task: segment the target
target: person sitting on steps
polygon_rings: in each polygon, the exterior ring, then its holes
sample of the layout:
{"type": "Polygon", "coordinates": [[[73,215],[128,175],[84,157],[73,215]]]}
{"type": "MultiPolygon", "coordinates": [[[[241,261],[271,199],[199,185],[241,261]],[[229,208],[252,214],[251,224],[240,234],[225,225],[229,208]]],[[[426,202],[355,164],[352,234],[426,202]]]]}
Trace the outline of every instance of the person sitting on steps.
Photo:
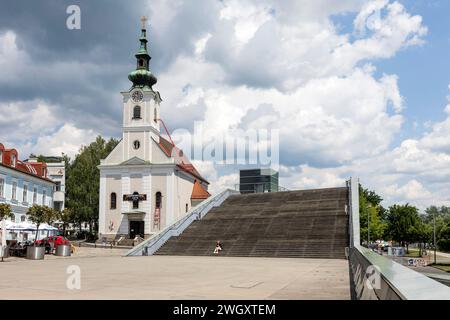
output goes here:
{"type": "Polygon", "coordinates": [[[214,250],[214,254],[219,254],[219,252],[223,250],[223,247],[220,241],[217,241],[216,246],[214,250]]]}

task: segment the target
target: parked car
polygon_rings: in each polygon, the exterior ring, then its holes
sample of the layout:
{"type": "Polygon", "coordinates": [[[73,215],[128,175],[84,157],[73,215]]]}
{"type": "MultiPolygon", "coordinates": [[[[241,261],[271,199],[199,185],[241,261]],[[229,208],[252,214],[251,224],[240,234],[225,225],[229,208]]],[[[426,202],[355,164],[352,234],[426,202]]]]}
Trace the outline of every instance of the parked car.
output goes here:
{"type": "Polygon", "coordinates": [[[43,245],[45,246],[45,250],[47,254],[51,253],[56,246],[61,245],[70,245],[70,241],[65,237],[61,236],[50,236],[43,239],[39,240],[38,240],[34,243],[37,245],[43,245]]]}

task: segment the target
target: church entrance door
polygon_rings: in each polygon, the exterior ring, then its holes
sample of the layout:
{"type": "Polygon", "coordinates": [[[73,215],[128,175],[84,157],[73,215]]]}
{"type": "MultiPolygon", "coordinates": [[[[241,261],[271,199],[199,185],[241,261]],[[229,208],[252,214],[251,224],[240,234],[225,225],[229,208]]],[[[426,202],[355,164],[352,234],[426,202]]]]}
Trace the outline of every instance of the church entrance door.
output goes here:
{"type": "Polygon", "coordinates": [[[137,236],[144,238],[144,221],[130,221],[129,224],[129,235],[130,239],[134,239],[137,236]]]}

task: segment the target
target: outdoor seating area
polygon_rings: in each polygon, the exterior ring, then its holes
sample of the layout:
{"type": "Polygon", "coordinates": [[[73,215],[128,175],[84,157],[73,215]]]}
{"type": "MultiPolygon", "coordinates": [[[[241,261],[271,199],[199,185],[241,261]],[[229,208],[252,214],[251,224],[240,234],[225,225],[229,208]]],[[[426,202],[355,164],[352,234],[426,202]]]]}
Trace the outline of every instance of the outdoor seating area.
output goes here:
{"type": "Polygon", "coordinates": [[[45,223],[38,225],[26,222],[17,223],[6,220],[2,224],[0,230],[1,238],[5,240],[6,244],[5,253],[3,254],[3,258],[11,256],[14,257],[25,257],[28,259],[39,260],[43,259],[45,254],[53,254],[63,256],[69,256],[72,251],[73,251],[69,241],[64,237],[58,235],[59,231],[57,228],[45,223]]]}
{"type": "MultiPolygon", "coordinates": [[[[20,243],[23,243],[29,241],[40,240],[46,237],[57,235],[58,231],[57,228],[45,223],[39,225],[39,229],[35,224],[27,222],[22,222],[18,223],[7,220],[5,221],[6,227],[6,240],[8,241],[14,240],[20,243]],[[36,232],[38,232],[37,238],[36,236],[36,232]]],[[[2,225],[0,223],[0,232],[3,232],[2,225]]]]}

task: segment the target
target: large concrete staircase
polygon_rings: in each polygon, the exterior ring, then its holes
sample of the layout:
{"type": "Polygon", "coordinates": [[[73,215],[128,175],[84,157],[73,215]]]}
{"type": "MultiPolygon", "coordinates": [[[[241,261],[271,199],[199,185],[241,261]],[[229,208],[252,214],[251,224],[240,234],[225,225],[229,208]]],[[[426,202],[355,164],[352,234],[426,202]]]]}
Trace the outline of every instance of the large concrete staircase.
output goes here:
{"type": "Polygon", "coordinates": [[[223,202],[221,206],[212,209],[204,219],[195,221],[179,236],[170,238],[155,254],[160,255],[213,255],[216,240],[220,240],[224,248],[219,255],[224,256],[281,257],[310,258],[345,258],[345,249],[348,245],[349,240],[348,231],[348,216],[345,211],[348,203],[348,188],[323,189],[256,194],[233,195],[223,202]]]}

